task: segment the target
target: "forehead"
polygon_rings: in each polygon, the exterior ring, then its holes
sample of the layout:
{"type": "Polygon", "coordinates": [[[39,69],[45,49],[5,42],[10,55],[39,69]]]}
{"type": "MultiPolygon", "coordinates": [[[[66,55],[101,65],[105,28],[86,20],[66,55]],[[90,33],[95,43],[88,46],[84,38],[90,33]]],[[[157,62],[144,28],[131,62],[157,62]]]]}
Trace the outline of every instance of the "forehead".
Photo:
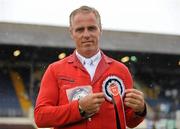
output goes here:
{"type": "Polygon", "coordinates": [[[89,24],[94,24],[92,25],[97,24],[98,24],[97,21],[95,14],[91,12],[90,13],[88,12],[79,12],[81,13],[77,13],[72,20],[72,26],[80,25],[89,24]]]}

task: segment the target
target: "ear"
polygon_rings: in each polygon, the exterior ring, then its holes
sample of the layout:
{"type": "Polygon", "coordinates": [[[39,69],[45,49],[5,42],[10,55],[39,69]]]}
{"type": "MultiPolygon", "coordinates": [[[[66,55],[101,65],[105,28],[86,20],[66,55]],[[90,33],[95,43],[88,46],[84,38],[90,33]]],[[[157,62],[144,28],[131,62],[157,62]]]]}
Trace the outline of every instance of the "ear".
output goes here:
{"type": "Polygon", "coordinates": [[[100,29],[100,35],[102,35],[102,29],[100,29]]]}
{"type": "Polygon", "coordinates": [[[72,32],[73,34],[72,30],[73,32],[72,27],[69,27],[69,32],[72,39],[73,39],[72,32]]]}

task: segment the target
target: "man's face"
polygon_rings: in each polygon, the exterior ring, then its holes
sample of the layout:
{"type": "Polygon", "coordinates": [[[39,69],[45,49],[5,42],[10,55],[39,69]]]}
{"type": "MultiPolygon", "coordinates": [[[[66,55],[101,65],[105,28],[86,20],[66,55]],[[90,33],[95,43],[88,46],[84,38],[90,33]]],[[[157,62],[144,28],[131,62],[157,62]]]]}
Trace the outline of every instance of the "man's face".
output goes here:
{"type": "Polygon", "coordinates": [[[101,34],[101,30],[98,24],[98,22],[94,14],[92,13],[77,13],[72,20],[72,24],[70,28],[71,36],[73,40],[74,40],[76,44],[76,48],[78,52],[82,55],[86,57],[90,57],[96,54],[99,48],[99,39],[101,34]]]}

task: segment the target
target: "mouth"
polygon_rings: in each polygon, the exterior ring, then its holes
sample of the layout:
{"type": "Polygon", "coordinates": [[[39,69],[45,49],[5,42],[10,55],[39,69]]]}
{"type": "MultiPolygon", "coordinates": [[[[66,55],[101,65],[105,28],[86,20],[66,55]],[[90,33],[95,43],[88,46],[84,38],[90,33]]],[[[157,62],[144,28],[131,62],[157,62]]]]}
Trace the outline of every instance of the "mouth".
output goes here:
{"type": "Polygon", "coordinates": [[[86,44],[93,43],[93,41],[84,41],[81,43],[86,44]]]}

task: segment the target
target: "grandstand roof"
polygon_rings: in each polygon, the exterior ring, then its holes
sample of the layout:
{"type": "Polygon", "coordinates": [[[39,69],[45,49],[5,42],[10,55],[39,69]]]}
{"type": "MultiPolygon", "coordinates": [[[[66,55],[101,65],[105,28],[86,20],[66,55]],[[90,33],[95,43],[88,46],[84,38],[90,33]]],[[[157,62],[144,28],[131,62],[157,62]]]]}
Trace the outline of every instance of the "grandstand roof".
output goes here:
{"type": "MultiPolygon", "coordinates": [[[[67,27],[52,26],[38,25],[27,24],[7,23],[0,23],[0,44],[15,45],[37,46],[50,47],[62,47],[73,48],[74,44],[71,38],[67,27]]],[[[143,52],[163,53],[170,54],[180,54],[180,36],[174,35],[155,34],[149,33],[126,32],[117,31],[104,30],[102,35],[101,44],[101,49],[114,50],[126,51],[143,52]]]]}

